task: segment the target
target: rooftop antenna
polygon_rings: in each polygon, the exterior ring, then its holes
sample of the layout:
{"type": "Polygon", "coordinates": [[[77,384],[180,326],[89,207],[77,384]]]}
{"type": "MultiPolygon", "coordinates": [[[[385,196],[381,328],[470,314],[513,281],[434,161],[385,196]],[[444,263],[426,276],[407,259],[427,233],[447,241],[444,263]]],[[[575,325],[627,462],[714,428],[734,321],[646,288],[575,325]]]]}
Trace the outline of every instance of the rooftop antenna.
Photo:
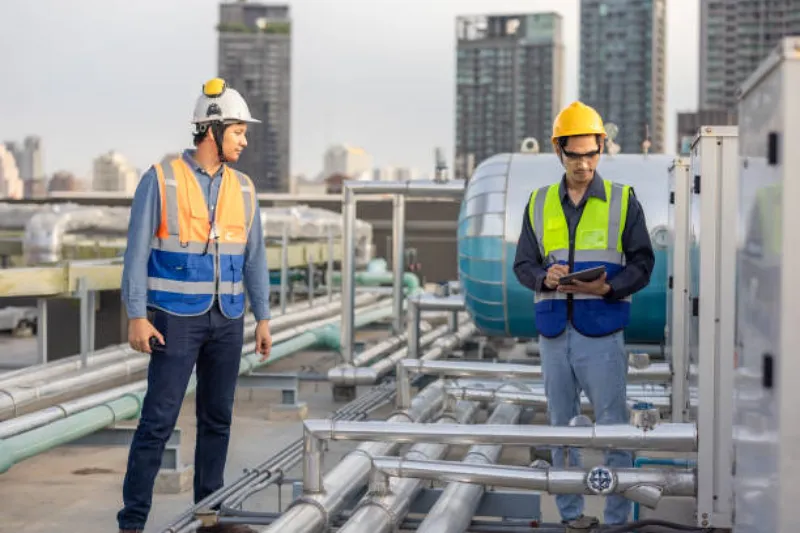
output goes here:
{"type": "Polygon", "coordinates": [[[649,132],[649,125],[645,123],[645,138],[642,143],[642,151],[645,156],[649,153],[649,149],[651,146],[651,144],[649,132]]]}
{"type": "Polygon", "coordinates": [[[614,140],[619,134],[619,127],[614,123],[609,122],[605,126],[607,136],[606,147],[606,151],[609,156],[614,156],[620,152],[621,148],[614,140]]]}
{"type": "Polygon", "coordinates": [[[434,181],[439,183],[448,181],[447,170],[447,165],[441,148],[437,147],[435,150],[435,164],[434,181]]]}

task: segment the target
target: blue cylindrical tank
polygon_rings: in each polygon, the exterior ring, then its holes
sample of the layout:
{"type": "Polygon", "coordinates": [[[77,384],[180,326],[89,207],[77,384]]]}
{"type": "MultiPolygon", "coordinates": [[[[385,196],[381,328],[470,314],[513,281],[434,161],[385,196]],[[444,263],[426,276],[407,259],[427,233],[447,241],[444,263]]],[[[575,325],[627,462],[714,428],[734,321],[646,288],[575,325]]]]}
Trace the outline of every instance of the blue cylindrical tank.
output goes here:
{"type": "MultiPolygon", "coordinates": [[[[459,277],[467,308],[478,328],[486,335],[533,338],[537,336],[532,292],[519,283],[513,271],[516,246],[522,226],[522,217],[531,193],[539,187],[559,181],[565,171],[554,154],[497,154],[477,166],[466,189],[459,216],[458,237],[459,277]]],[[[597,170],[604,178],[632,186],[644,210],[656,257],[655,268],[648,286],[633,296],[630,323],[625,332],[627,343],[659,343],[663,342],[666,319],[668,217],[669,213],[669,169],[675,158],[667,155],[619,154],[614,156],[603,156],[597,170]]]]}

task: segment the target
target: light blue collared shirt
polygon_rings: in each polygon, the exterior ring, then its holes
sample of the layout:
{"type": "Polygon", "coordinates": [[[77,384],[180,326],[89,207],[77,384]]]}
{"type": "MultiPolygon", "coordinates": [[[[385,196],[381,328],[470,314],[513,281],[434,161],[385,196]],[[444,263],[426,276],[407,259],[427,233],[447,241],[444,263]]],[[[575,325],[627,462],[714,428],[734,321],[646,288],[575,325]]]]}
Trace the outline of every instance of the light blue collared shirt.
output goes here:
{"type": "MultiPolygon", "coordinates": [[[[144,174],[135,192],[131,208],[121,287],[122,298],[129,318],[145,318],[147,309],[147,269],[152,238],[161,222],[161,203],[159,186],[155,168],[151,166],[144,174]]],[[[270,319],[269,298],[270,294],[269,275],[261,222],[260,211],[256,210],[255,216],[246,242],[243,282],[256,320],[270,319]]],[[[194,150],[185,150],[182,156],[192,170],[202,190],[208,205],[209,213],[213,219],[224,165],[212,177],[194,160],[194,150]]]]}

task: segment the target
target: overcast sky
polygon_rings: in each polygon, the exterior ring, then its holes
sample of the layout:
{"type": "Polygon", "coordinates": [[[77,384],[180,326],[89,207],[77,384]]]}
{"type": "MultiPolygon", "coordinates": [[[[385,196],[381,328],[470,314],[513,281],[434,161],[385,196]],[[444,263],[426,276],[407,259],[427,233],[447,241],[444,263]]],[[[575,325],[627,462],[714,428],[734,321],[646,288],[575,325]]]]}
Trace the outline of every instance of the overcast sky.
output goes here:
{"type": "MultiPolygon", "coordinates": [[[[189,145],[189,117],[202,81],[216,75],[218,0],[0,0],[0,140],[19,140],[32,133],[43,138],[45,173],[66,169],[89,178],[92,158],[111,149],[120,151],[142,170],[165,154],[189,145]]],[[[454,17],[463,14],[557,11],[563,16],[566,51],[565,102],[577,98],[579,0],[289,0],[293,24],[291,172],[313,176],[321,169],[323,152],[331,143],[346,142],[365,147],[374,157],[375,165],[414,166],[426,172],[432,170],[434,146],[443,147],[451,165],[454,136],[454,17]]],[[[693,0],[668,1],[666,147],[674,149],[676,112],[695,109],[697,102],[699,1],[693,0]]]]}

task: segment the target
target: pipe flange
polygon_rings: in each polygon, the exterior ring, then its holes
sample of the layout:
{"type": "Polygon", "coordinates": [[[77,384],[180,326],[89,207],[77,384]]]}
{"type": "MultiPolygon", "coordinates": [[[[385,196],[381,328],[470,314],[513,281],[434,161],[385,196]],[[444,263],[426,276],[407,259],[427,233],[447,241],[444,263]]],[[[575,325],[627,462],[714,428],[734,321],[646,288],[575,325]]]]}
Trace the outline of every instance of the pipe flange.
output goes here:
{"type": "Polygon", "coordinates": [[[286,509],[287,511],[296,506],[302,504],[308,504],[317,509],[322,515],[324,524],[322,530],[326,531],[329,527],[330,516],[328,511],[322,503],[317,500],[313,495],[302,495],[289,504],[286,509]]]}
{"type": "Polygon", "coordinates": [[[417,422],[404,410],[396,410],[391,412],[388,418],[392,418],[393,417],[399,415],[403,416],[407,418],[409,423],[410,422],[412,423],[417,422]]]}
{"type": "Polygon", "coordinates": [[[605,466],[596,466],[589,471],[586,476],[586,482],[587,486],[592,493],[596,495],[609,495],[615,491],[617,484],[617,478],[615,473],[605,466]]]}

